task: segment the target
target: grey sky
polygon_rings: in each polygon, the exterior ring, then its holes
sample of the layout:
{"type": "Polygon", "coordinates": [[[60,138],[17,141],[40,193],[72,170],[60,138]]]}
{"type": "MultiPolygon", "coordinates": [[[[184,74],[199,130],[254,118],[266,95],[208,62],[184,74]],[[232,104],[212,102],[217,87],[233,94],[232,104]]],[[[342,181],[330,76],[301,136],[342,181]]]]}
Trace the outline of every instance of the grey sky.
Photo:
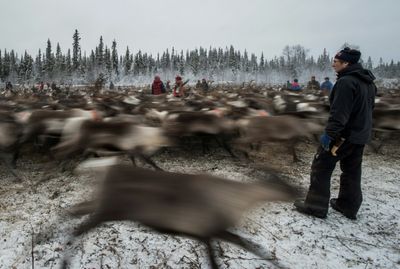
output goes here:
{"type": "Polygon", "coordinates": [[[20,54],[26,49],[32,54],[36,54],[39,48],[45,49],[49,37],[54,48],[58,41],[63,52],[71,48],[73,31],[77,28],[81,35],[82,50],[88,53],[98,44],[100,34],[109,48],[113,39],[117,41],[119,54],[124,54],[127,45],[135,53],[138,49],[155,54],[173,46],[178,50],[212,46],[225,48],[231,44],[237,49],[253,52],[259,57],[262,51],[267,59],[280,55],[285,45],[301,45],[310,50],[310,54],[319,55],[325,47],[332,56],[344,42],[359,45],[364,57],[371,56],[376,64],[380,56],[387,62],[391,59],[400,60],[400,21],[399,16],[400,0],[339,0],[333,1],[321,0],[144,0],[0,0],[1,13],[0,18],[0,49],[13,49],[20,54]]]}

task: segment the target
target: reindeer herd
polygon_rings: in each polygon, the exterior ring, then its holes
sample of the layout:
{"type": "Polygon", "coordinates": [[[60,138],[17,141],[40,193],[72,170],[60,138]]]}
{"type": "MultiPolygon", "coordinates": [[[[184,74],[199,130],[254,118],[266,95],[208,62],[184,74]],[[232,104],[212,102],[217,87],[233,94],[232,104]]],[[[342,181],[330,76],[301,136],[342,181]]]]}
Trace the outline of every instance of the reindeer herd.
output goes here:
{"type": "MultiPolygon", "coordinates": [[[[97,90],[86,88],[57,89],[39,92],[20,90],[11,95],[4,91],[0,97],[0,158],[6,169],[18,180],[18,157],[24,146],[42,150],[61,166],[65,160],[79,156],[108,156],[127,155],[133,165],[115,164],[106,167],[105,176],[99,196],[77,206],[70,212],[77,216],[90,214],[90,218],[75,230],[75,236],[85,233],[102,222],[116,220],[130,220],[139,222],[160,232],[191,237],[206,244],[212,268],[218,268],[210,240],[219,239],[236,244],[266,259],[271,259],[270,255],[263,254],[249,241],[227,230],[236,225],[243,212],[261,202],[270,201],[291,201],[299,193],[298,188],[288,185],[272,172],[268,173],[270,179],[253,183],[241,183],[206,175],[194,175],[164,172],[161,164],[154,163],[152,156],[161,150],[174,147],[193,151],[190,145],[201,143],[203,152],[209,151],[210,146],[221,146],[230,157],[246,161],[250,151],[261,148],[264,143],[278,143],[291,150],[294,162],[299,159],[295,150],[296,144],[306,139],[311,140],[323,132],[329,109],[327,97],[314,92],[298,94],[261,86],[245,85],[241,86],[216,86],[208,93],[192,90],[185,98],[177,98],[169,94],[154,96],[142,88],[127,88],[115,90],[97,90]],[[138,158],[154,168],[152,169],[137,167],[138,158]]],[[[374,120],[374,131],[388,135],[396,135],[400,129],[400,98],[398,92],[391,92],[377,98],[374,120]]],[[[379,150],[383,143],[375,141],[374,148],[379,150]]],[[[63,267],[68,267],[68,259],[64,258],[63,267]]],[[[278,267],[282,266],[275,261],[271,261],[278,267]]]]}

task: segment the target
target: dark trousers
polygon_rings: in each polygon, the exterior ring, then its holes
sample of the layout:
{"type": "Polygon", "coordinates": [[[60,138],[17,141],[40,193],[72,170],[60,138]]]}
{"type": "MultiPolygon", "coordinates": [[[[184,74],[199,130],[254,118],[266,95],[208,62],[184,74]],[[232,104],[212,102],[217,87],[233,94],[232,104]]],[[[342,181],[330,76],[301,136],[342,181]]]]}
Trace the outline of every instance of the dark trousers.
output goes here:
{"type": "Polygon", "coordinates": [[[306,205],[315,210],[326,212],[328,211],[330,195],[330,186],[331,176],[337,162],[340,161],[340,166],[342,173],[340,177],[340,188],[337,203],[337,205],[347,213],[356,215],[362,203],[361,178],[361,168],[364,145],[353,144],[345,142],[337,151],[337,156],[334,156],[329,152],[319,147],[315,156],[311,167],[310,184],[309,190],[305,202],[306,205]]]}

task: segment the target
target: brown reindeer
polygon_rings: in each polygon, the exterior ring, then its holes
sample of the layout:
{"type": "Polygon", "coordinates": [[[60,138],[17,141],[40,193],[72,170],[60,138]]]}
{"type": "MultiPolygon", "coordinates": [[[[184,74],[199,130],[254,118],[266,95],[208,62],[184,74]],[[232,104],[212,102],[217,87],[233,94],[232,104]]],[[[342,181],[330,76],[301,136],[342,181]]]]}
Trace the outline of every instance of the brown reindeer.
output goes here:
{"type": "Polygon", "coordinates": [[[75,109],[63,110],[48,110],[40,109],[31,111],[33,112],[25,111],[17,113],[20,123],[24,124],[24,129],[22,139],[21,137],[22,142],[34,141],[36,142],[41,137],[45,140],[46,138],[53,137],[59,138],[64,127],[64,126],[68,119],[76,117],[81,117],[89,119],[98,120],[102,119],[99,112],[94,110],[86,110],[74,108],[75,109]]]}
{"type": "Polygon", "coordinates": [[[133,120],[121,118],[120,120],[99,122],[78,118],[70,121],[65,128],[74,127],[75,130],[63,130],[64,135],[69,132],[69,135],[63,138],[63,141],[54,147],[53,150],[57,157],[69,157],[76,153],[81,153],[87,150],[104,150],[104,149],[127,154],[135,166],[135,158],[139,157],[158,170],[163,170],[155,163],[149,157],[162,147],[170,145],[170,141],[164,134],[163,130],[158,127],[151,127],[139,124],[133,120]]]}
{"type": "Polygon", "coordinates": [[[399,136],[400,132],[400,109],[386,109],[376,108],[373,112],[373,122],[374,140],[368,143],[376,153],[381,152],[382,146],[389,140],[395,140],[399,136]]]}
{"type": "Polygon", "coordinates": [[[240,129],[241,137],[235,141],[239,144],[247,144],[267,142],[280,142],[287,143],[287,147],[291,150],[294,162],[299,160],[295,151],[295,147],[301,138],[307,137],[311,137],[315,134],[323,133],[323,125],[320,124],[310,119],[303,119],[293,116],[286,115],[284,116],[258,117],[243,118],[245,119],[238,120],[238,125],[240,129]]]}
{"type": "Polygon", "coordinates": [[[164,116],[165,118],[162,125],[167,135],[176,140],[176,143],[182,143],[183,138],[201,138],[203,153],[209,150],[209,141],[214,140],[229,153],[232,157],[236,157],[232,151],[229,143],[232,138],[238,133],[234,121],[223,116],[223,111],[219,109],[207,111],[191,111],[171,112],[164,116]]]}
{"type": "Polygon", "coordinates": [[[0,114],[0,161],[5,165],[7,169],[17,180],[21,180],[20,178],[14,170],[16,167],[16,162],[19,154],[19,150],[21,145],[20,139],[22,134],[22,125],[17,122],[15,118],[13,113],[9,112],[1,111],[0,114]]]}
{"type": "MultiPolygon", "coordinates": [[[[91,201],[77,205],[71,212],[74,216],[90,214],[89,218],[76,229],[73,235],[75,237],[83,235],[103,222],[129,220],[138,222],[162,233],[189,237],[206,244],[212,268],[218,268],[211,243],[212,239],[218,239],[235,244],[265,259],[272,259],[252,242],[228,231],[237,224],[240,218],[246,211],[260,203],[268,201],[289,201],[297,197],[298,191],[273,175],[273,180],[248,183],[237,182],[208,175],[192,175],[150,170],[120,164],[111,166],[106,170],[104,182],[98,196],[91,201]]],[[[62,266],[67,267],[69,258],[65,256],[62,266]]],[[[278,262],[271,261],[275,266],[280,266],[278,262]]]]}

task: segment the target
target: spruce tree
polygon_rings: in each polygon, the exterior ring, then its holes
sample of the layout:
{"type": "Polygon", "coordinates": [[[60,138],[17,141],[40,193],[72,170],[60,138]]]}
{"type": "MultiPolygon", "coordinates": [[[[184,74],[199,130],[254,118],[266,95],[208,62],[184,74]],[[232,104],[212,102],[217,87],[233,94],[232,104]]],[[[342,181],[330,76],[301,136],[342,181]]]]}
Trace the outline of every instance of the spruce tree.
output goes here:
{"type": "Polygon", "coordinates": [[[265,62],[263,53],[262,53],[260,58],[259,71],[264,72],[265,70],[265,62]]]}
{"type": "Polygon", "coordinates": [[[52,52],[51,43],[49,38],[47,42],[46,55],[45,62],[44,69],[45,67],[46,76],[50,78],[53,76],[54,64],[54,56],[52,52]]]}
{"type": "Polygon", "coordinates": [[[81,50],[79,42],[81,39],[81,38],[77,29],[76,29],[74,34],[73,37],[73,42],[72,47],[73,45],[72,58],[72,69],[73,71],[77,71],[79,67],[79,55],[81,50]]]}
{"type": "Polygon", "coordinates": [[[133,73],[136,75],[142,74],[144,73],[143,66],[143,58],[141,50],[139,50],[135,57],[133,64],[133,73]]]}
{"type": "Polygon", "coordinates": [[[168,71],[169,70],[172,68],[171,58],[168,50],[167,48],[165,55],[165,67],[168,71]]]}
{"type": "Polygon", "coordinates": [[[242,70],[246,72],[246,73],[250,72],[250,64],[248,56],[247,50],[245,50],[243,56],[243,58],[241,60],[242,70]]]}
{"type": "Polygon", "coordinates": [[[100,36],[99,44],[97,48],[96,49],[96,61],[98,66],[100,70],[102,70],[104,66],[104,44],[102,36],[100,36]]]}
{"type": "Polygon", "coordinates": [[[127,46],[126,51],[124,59],[124,73],[125,75],[129,75],[131,70],[132,64],[130,55],[129,46],[128,48],[127,46]]]}
{"type": "Polygon", "coordinates": [[[157,58],[155,64],[155,72],[158,73],[161,68],[160,63],[160,55],[161,54],[157,53],[157,58]]]}
{"type": "Polygon", "coordinates": [[[372,60],[370,56],[369,55],[366,65],[366,69],[371,70],[372,70],[373,66],[372,60]]]}
{"type": "Polygon", "coordinates": [[[113,66],[112,65],[111,54],[110,50],[109,50],[106,45],[104,56],[105,65],[108,75],[111,76],[113,66]]]}
{"type": "Polygon", "coordinates": [[[33,76],[33,60],[31,56],[25,51],[24,57],[22,61],[21,59],[21,65],[23,66],[22,71],[23,69],[23,76],[20,77],[22,77],[24,81],[29,81],[33,76]]]}
{"type": "Polygon", "coordinates": [[[17,79],[19,83],[23,83],[25,78],[25,64],[24,55],[21,55],[21,57],[19,61],[19,66],[16,68],[18,69],[17,74],[17,79]]]}
{"type": "MultiPolygon", "coordinates": [[[[196,50],[191,52],[189,57],[191,58],[189,60],[187,59],[189,61],[188,65],[189,65],[194,76],[197,76],[199,72],[199,66],[200,66],[198,50],[196,48],[196,50]]],[[[180,60],[182,61],[182,57],[180,60]]],[[[182,56],[183,58],[183,55],[182,56]]]]}
{"type": "Polygon", "coordinates": [[[61,74],[62,70],[63,58],[61,50],[59,43],[57,43],[55,59],[55,72],[58,77],[61,74]]]}
{"type": "Polygon", "coordinates": [[[68,77],[69,76],[71,75],[73,70],[74,70],[74,68],[71,57],[71,53],[70,49],[68,49],[67,54],[65,61],[65,67],[66,67],[65,69],[68,77]]]}
{"type": "Polygon", "coordinates": [[[3,61],[2,56],[2,52],[0,49],[0,80],[3,81],[4,81],[3,70],[3,61]]]}
{"type": "Polygon", "coordinates": [[[4,51],[3,68],[3,77],[5,81],[9,75],[10,71],[10,62],[9,53],[8,55],[7,50],[4,51]]]}
{"type": "Polygon", "coordinates": [[[118,78],[119,75],[119,70],[118,55],[116,47],[117,47],[117,42],[116,44],[115,38],[112,43],[111,61],[112,65],[112,69],[114,73],[115,73],[118,78]]]}
{"type": "Polygon", "coordinates": [[[205,48],[200,47],[199,52],[199,68],[201,71],[205,71],[208,70],[208,63],[207,52],[205,48]]]}
{"type": "Polygon", "coordinates": [[[228,65],[231,71],[235,74],[236,74],[237,70],[237,64],[235,52],[234,47],[231,45],[229,49],[228,60],[228,65]]]}
{"type": "Polygon", "coordinates": [[[16,54],[13,49],[12,51],[11,49],[9,60],[10,59],[9,63],[10,63],[10,69],[9,77],[10,75],[10,80],[14,80],[16,77],[18,73],[17,55],[16,54]]]}
{"type": "Polygon", "coordinates": [[[43,71],[42,54],[40,49],[39,48],[38,54],[35,61],[36,77],[36,78],[40,80],[42,79],[43,71]]]}
{"type": "Polygon", "coordinates": [[[257,58],[255,55],[255,54],[252,53],[250,59],[250,70],[252,73],[256,73],[258,71],[258,67],[257,58]]]}
{"type": "Polygon", "coordinates": [[[185,73],[185,61],[183,53],[183,50],[181,50],[181,54],[180,58],[179,56],[175,57],[177,58],[177,63],[179,67],[179,73],[182,75],[186,74],[185,73]]]}

